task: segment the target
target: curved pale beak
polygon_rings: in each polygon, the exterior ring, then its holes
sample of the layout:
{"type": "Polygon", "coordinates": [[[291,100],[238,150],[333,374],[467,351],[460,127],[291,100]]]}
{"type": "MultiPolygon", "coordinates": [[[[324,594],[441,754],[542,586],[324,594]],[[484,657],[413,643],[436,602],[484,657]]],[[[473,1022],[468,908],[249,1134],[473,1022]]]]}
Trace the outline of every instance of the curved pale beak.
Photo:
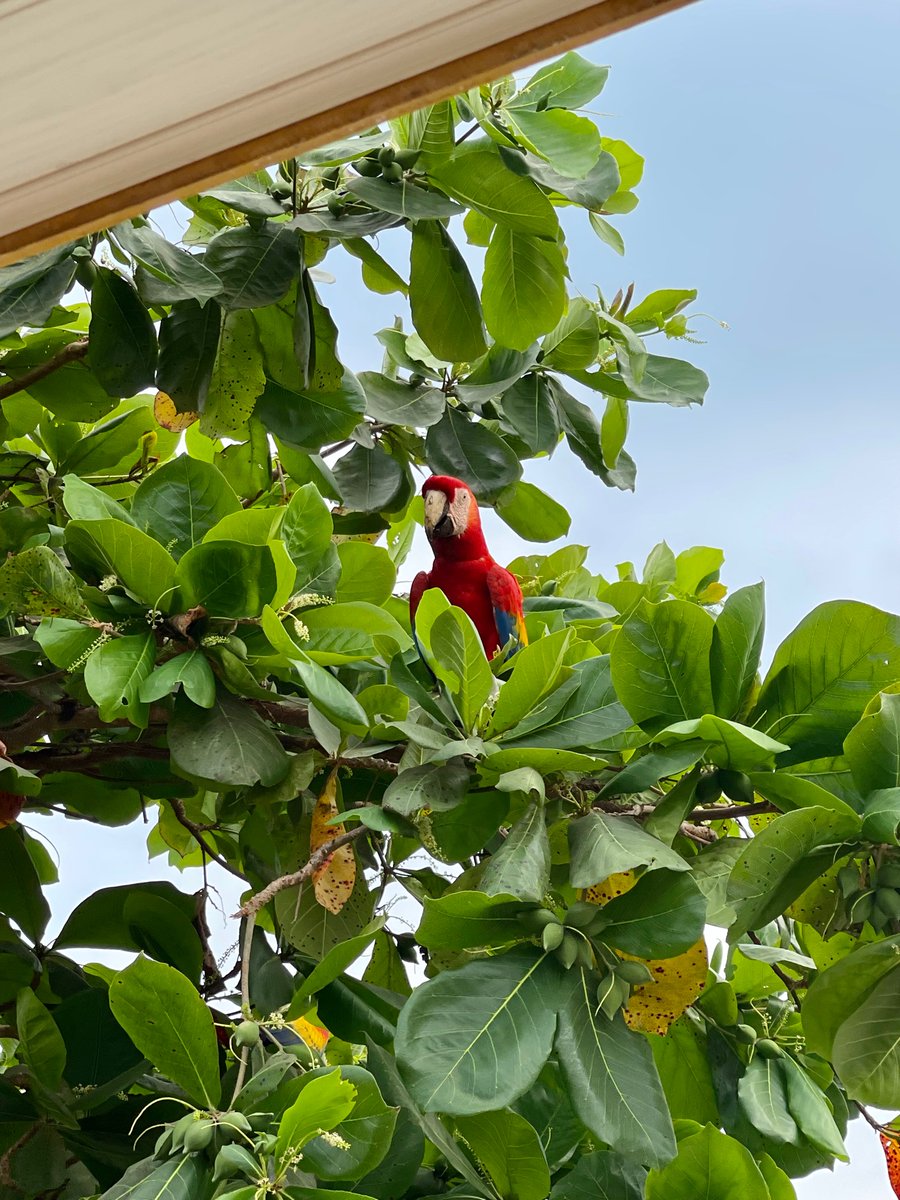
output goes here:
{"type": "Polygon", "coordinates": [[[456,532],[450,511],[450,503],[447,496],[443,492],[436,490],[429,490],[424,496],[424,522],[427,538],[441,538],[454,536],[456,532]]]}

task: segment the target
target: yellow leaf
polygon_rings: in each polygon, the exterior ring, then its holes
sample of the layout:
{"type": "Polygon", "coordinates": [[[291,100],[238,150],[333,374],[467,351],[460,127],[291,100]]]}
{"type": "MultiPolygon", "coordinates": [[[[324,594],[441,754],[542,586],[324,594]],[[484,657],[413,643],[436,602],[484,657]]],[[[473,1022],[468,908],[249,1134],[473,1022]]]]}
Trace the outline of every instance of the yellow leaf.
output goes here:
{"type": "MultiPolygon", "coordinates": [[[[679,956],[662,960],[646,960],[620,951],[616,952],[622,960],[642,962],[654,976],[653,981],[636,987],[622,1013],[630,1028],[643,1032],[664,1035],[670,1026],[700,994],[705,986],[708,968],[707,949],[702,935],[695,945],[679,956]]],[[[611,875],[607,880],[583,891],[582,897],[586,902],[602,905],[630,890],[637,880],[634,870],[611,875]]]]}
{"type": "MultiPolygon", "coordinates": [[[[339,913],[352,894],[356,879],[356,862],[352,846],[348,844],[335,850],[313,874],[314,892],[317,902],[333,914],[339,913]]],[[[338,813],[337,798],[337,767],[330,774],[313,812],[310,839],[311,854],[346,830],[343,824],[327,824],[338,813]]]]}
{"type": "Polygon", "coordinates": [[[330,1036],[329,1031],[323,1027],[317,1026],[305,1018],[299,1018],[289,1023],[305,1043],[318,1051],[322,1051],[330,1036]]]}
{"type": "Polygon", "coordinates": [[[154,401],[154,416],[158,424],[165,429],[172,432],[179,433],[184,431],[199,419],[199,413],[191,411],[183,412],[178,412],[173,401],[166,393],[158,391],[154,401]]]}

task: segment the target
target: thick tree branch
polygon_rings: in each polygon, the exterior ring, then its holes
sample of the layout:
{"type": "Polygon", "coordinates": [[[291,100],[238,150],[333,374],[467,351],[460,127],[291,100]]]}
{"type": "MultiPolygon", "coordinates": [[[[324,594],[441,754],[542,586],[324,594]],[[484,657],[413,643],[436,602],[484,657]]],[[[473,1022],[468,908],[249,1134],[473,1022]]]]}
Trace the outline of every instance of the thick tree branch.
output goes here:
{"type": "Polygon", "coordinates": [[[748,804],[743,804],[727,807],[711,807],[707,809],[695,809],[689,815],[689,820],[694,821],[735,819],[755,815],[776,813],[780,811],[773,804],[764,801],[748,804]]]}
{"type": "Polygon", "coordinates": [[[67,344],[53,357],[24,373],[16,379],[10,379],[0,384],[0,400],[26,390],[32,385],[64,366],[81,359],[87,354],[89,343],[87,339],[81,339],[67,344]]]}

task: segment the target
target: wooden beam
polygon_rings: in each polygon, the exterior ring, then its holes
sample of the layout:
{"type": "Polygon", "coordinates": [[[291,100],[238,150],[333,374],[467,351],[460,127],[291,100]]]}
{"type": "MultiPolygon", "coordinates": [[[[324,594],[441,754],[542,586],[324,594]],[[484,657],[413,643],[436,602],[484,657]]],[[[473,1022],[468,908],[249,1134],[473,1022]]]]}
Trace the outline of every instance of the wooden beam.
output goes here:
{"type": "Polygon", "coordinates": [[[0,265],[20,260],[51,246],[106,227],[150,209],[239,176],[472,87],[557,54],[679,8],[694,0],[600,0],[586,7],[437,66],[274,129],[153,176],[139,180],[31,224],[0,235],[0,265]]]}

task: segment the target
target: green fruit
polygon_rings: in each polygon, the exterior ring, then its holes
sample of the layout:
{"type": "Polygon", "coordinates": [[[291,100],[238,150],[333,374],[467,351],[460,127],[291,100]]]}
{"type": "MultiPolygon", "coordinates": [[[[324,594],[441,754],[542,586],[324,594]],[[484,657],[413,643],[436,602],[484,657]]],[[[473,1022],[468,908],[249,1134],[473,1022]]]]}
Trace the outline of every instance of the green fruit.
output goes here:
{"type": "Polygon", "coordinates": [[[380,175],[381,171],[380,163],[370,158],[362,158],[355,161],[351,164],[357,173],[365,177],[376,177],[380,175]]]}
{"type": "Polygon", "coordinates": [[[900,863],[884,863],[877,871],[875,881],[878,887],[900,888],[900,863]]]}
{"type": "Polygon", "coordinates": [[[279,185],[275,185],[270,189],[272,197],[278,201],[283,201],[291,198],[292,192],[292,188],[279,185]]]}
{"type": "Polygon", "coordinates": [[[238,1145],[226,1145],[217,1153],[213,1174],[213,1180],[218,1181],[240,1173],[253,1178],[257,1177],[261,1172],[260,1164],[246,1147],[238,1145]]]}
{"type": "Polygon", "coordinates": [[[737,803],[752,803],[754,799],[754,789],[751,781],[745,773],[721,768],[718,772],[718,780],[724,793],[733,801],[737,803]]]}
{"type": "Polygon", "coordinates": [[[202,1118],[193,1122],[184,1137],[183,1147],[186,1153],[201,1152],[210,1146],[215,1130],[215,1124],[210,1118],[202,1118]]]}
{"type": "Polygon", "coordinates": [[[76,281],[85,289],[89,290],[93,287],[97,274],[97,267],[95,263],[89,259],[82,259],[77,262],[75,274],[76,281]]]}
{"type": "Polygon", "coordinates": [[[400,181],[403,177],[403,170],[399,163],[393,162],[391,164],[382,168],[382,177],[386,180],[392,182],[400,181]]]}
{"type": "Polygon", "coordinates": [[[760,1038],[755,1043],[755,1047],[760,1056],[766,1059],[773,1059],[785,1056],[784,1052],[778,1044],[769,1038],[760,1038]]]}
{"type": "Polygon", "coordinates": [[[226,638],[223,644],[225,648],[229,649],[233,654],[242,660],[246,660],[248,656],[247,646],[242,639],[233,634],[229,634],[226,638]]]}
{"type": "Polygon", "coordinates": [[[345,202],[333,192],[327,198],[326,205],[330,213],[336,217],[340,217],[343,213],[345,209],[345,202]]]}
{"type": "Polygon", "coordinates": [[[278,1142],[278,1137],[274,1134],[267,1134],[257,1139],[257,1147],[260,1153],[268,1156],[274,1154],[276,1150],[278,1142]]]}
{"type": "Polygon", "coordinates": [[[702,775],[697,784],[695,791],[695,798],[698,804],[712,804],[719,800],[722,793],[722,787],[719,777],[719,772],[715,770],[702,775]]]}
{"type": "Polygon", "coordinates": [[[173,1131],[171,1127],[165,1129],[156,1142],[154,1148],[153,1157],[163,1159],[169,1156],[173,1148],[173,1131]]]}
{"type": "Polygon", "coordinates": [[[895,919],[900,918],[900,894],[892,888],[886,887],[879,887],[875,893],[875,903],[888,918],[895,919]]]}
{"type": "Polygon", "coordinates": [[[175,1122],[171,1129],[172,1139],[171,1147],[173,1151],[183,1147],[186,1134],[200,1118],[200,1114],[195,1110],[193,1110],[175,1122]]]}
{"type": "Polygon", "coordinates": [[[578,943],[576,962],[586,970],[593,970],[596,961],[594,951],[590,942],[587,939],[581,938],[578,943]]]}
{"type": "Polygon", "coordinates": [[[521,925],[530,932],[537,934],[542,932],[545,927],[553,925],[559,926],[560,922],[558,916],[551,910],[542,908],[521,913],[518,918],[521,925]]]}
{"type": "Polygon", "coordinates": [[[304,1068],[314,1068],[320,1065],[319,1061],[314,1051],[302,1040],[283,1046],[283,1050],[295,1057],[304,1068]]]}
{"type": "Polygon", "coordinates": [[[541,588],[541,596],[553,596],[556,590],[558,582],[556,579],[550,579],[543,584],[541,588]]]}
{"type": "Polygon", "coordinates": [[[260,1040],[260,1029],[258,1023],[248,1020],[240,1022],[236,1028],[234,1034],[235,1043],[239,1046],[244,1047],[252,1047],[257,1045],[260,1040]]]}
{"type": "Polygon", "coordinates": [[[567,911],[564,918],[565,925],[574,928],[583,930],[589,927],[599,915],[600,910],[598,906],[577,900],[567,911]]]}
{"type": "Polygon", "coordinates": [[[746,1024],[738,1024],[735,1028],[736,1041],[746,1045],[754,1044],[758,1039],[758,1034],[756,1030],[753,1026],[746,1024]]]}
{"type": "Polygon", "coordinates": [[[575,962],[578,956],[579,944],[579,938],[576,934],[565,932],[561,942],[555,952],[558,960],[563,967],[568,970],[575,962]]]}
{"type": "Polygon", "coordinates": [[[334,167],[329,169],[324,170],[321,175],[322,182],[327,186],[334,187],[338,182],[340,178],[340,167],[334,167]]]}
{"type": "Polygon", "coordinates": [[[383,146],[377,153],[378,161],[383,168],[389,167],[394,164],[396,155],[393,147],[389,146],[383,146]]]}
{"type": "Polygon", "coordinates": [[[398,163],[405,171],[414,166],[421,154],[421,150],[406,149],[396,151],[394,161],[398,163]]]}
{"type": "Polygon", "coordinates": [[[237,1134],[249,1135],[253,1132],[252,1127],[248,1118],[244,1113],[234,1110],[229,1110],[219,1115],[219,1123],[222,1127],[235,1130],[237,1134]]]}
{"type": "Polygon", "coordinates": [[[636,986],[652,982],[653,978],[652,973],[644,963],[633,961],[624,960],[615,967],[615,974],[630,985],[636,986]]]}
{"type": "Polygon", "coordinates": [[[253,1113],[248,1115],[248,1119],[251,1129],[255,1132],[267,1131],[270,1127],[274,1119],[273,1114],[263,1112],[253,1113]]]}
{"type": "Polygon", "coordinates": [[[559,924],[547,924],[542,931],[542,942],[544,950],[548,952],[556,950],[563,942],[566,935],[563,926],[559,924]]]}
{"type": "Polygon", "coordinates": [[[418,387],[425,383],[426,379],[424,375],[413,373],[409,378],[409,385],[412,387],[418,387]]]}
{"type": "Polygon", "coordinates": [[[852,924],[863,924],[871,917],[874,907],[875,892],[871,889],[860,893],[850,905],[848,916],[852,924]]]}

